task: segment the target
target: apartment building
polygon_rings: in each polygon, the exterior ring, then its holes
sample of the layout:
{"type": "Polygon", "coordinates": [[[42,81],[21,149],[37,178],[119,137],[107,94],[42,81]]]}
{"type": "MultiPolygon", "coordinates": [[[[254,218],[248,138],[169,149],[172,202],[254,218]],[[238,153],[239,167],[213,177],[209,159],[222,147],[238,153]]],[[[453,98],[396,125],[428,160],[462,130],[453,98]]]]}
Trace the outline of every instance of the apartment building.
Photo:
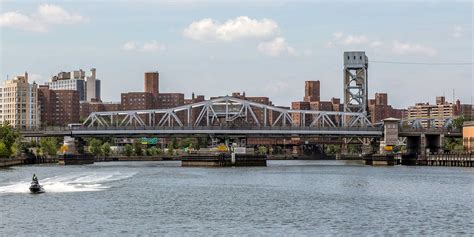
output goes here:
{"type": "Polygon", "coordinates": [[[30,128],[38,127],[40,124],[40,118],[38,102],[38,96],[37,92],[38,86],[36,83],[29,84],[28,79],[28,73],[25,72],[24,76],[17,76],[10,80],[6,80],[4,84],[0,88],[0,121],[10,123],[13,127],[30,128]]]}

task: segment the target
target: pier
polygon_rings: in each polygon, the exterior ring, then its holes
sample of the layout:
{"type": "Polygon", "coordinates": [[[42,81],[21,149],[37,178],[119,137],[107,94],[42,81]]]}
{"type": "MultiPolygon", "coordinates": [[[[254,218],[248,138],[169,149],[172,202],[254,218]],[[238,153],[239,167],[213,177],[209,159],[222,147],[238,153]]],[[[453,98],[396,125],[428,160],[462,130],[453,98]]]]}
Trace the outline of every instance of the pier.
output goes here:
{"type": "Polygon", "coordinates": [[[207,166],[216,167],[246,166],[267,166],[267,159],[266,155],[241,154],[233,154],[235,155],[227,154],[218,154],[216,155],[189,155],[181,157],[181,166],[184,167],[207,166]]]}

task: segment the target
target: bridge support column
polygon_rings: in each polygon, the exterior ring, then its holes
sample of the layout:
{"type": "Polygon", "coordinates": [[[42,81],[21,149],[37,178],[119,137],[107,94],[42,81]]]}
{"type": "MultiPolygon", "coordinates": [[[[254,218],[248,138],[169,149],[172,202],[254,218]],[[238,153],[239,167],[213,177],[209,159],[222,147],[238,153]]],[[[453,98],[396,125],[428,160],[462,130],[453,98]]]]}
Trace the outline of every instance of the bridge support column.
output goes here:
{"type": "Polygon", "coordinates": [[[444,152],[445,138],[444,134],[440,134],[439,148],[438,151],[440,153],[444,152]]]}
{"type": "Polygon", "coordinates": [[[399,121],[401,120],[394,118],[388,118],[383,120],[384,126],[384,135],[383,139],[380,143],[380,154],[385,154],[392,151],[393,147],[394,146],[398,145],[399,129],[399,121]]]}
{"type": "Polygon", "coordinates": [[[348,145],[352,139],[348,138],[344,138],[342,139],[341,150],[340,148],[341,155],[347,155],[348,153],[348,145]]]}
{"type": "Polygon", "coordinates": [[[371,154],[373,153],[372,144],[371,145],[372,139],[368,138],[361,138],[363,139],[358,139],[361,141],[362,145],[362,154],[364,155],[371,154]]]}
{"type": "Polygon", "coordinates": [[[74,138],[70,136],[65,136],[63,140],[63,145],[61,148],[62,152],[65,154],[69,155],[76,154],[77,152],[77,150],[75,138],[74,138]]]}
{"type": "Polygon", "coordinates": [[[423,132],[420,136],[420,154],[424,156],[425,154],[426,156],[426,136],[423,132]]]}

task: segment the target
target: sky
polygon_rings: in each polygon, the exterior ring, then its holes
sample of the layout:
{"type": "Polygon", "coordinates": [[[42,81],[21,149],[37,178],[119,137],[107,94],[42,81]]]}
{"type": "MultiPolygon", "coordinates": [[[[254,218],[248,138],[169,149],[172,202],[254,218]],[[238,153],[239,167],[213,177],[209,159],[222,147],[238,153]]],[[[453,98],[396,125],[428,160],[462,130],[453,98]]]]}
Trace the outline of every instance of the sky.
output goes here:
{"type": "Polygon", "coordinates": [[[143,73],[147,71],[160,71],[160,92],[182,92],[188,99],[193,92],[207,97],[229,95],[233,92],[246,92],[246,96],[267,96],[277,105],[289,106],[292,101],[303,100],[305,80],[321,80],[321,100],[343,96],[343,51],[365,51],[369,59],[369,98],[377,92],[388,93],[389,103],[398,108],[405,108],[418,102],[435,102],[435,96],[445,95],[448,101],[452,101],[453,95],[463,103],[472,104],[474,93],[473,64],[473,3],[469,1],[298,1],[275,0],[233,1],[203,1],[191,0],[157,1],[146,0],[110,1],[74,0],[52,1],[0,0],[0,81],[28,72],[30,79],[42,84],[61,71],[96,68],[98,77],[102,82],[102,101],[120,101],[120,92],[143,91],[143,73]],[[385,63],[380,62],[404,62],[409,64],[385,63]]]}

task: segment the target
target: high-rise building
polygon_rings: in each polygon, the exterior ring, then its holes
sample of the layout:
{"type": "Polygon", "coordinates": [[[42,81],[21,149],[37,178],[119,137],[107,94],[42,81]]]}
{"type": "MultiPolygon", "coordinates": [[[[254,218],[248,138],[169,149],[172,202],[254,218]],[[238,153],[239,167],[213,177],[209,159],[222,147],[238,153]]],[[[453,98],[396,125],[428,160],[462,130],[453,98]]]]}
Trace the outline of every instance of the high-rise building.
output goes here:
{"type": "Polygon", "coordinates": [[[446,119],[455,117],[459,115],[456,108],[457,107],[455,104],[447,102],[444,96],[437,96],[436,99],[436,105],[431,105],[428,103],[418,103],[413,106],[408,107],[408,118],[412,119],[421,118],[425,119],[427,118],[431,119],[431,123],[427,121],[422,121],[422,125],[425,127],[433,126],[436,127],[442,127],[446,119]]]}
{"type": "Polygon", "coordinates": [[[39,86],[38,91],[38,99],[40,110],[41,118],[41,122],[42,126],[63,126],[72,123],[79,123],[79,92],[74,90],[52,90],[46,85],[44,86],[39,86]]]}
{"type": "Polygon", "coordinates": [[[156,103],[160,109],[177,107],[183,105],[184,105],[184,94],[182,93],[159,93],[156,98],[156,103]]]}
{"type": "MultiPolygon", "coordinates": [[[[298,110],[310,110],[310,102],[304,101],[294,101],[296,102],[292,102],[291,109],[298,110]]],[[[297,113],[293,113],[292,116],[293,121],[297,124],[302,125],[303,125],[303,118],[301,114],[297,113]]],[[[307,126],[309,126],[310,121],[311,117],[306,115],[304,125],[307,126]]]]}
{"type": "Polygon", "coordinates": [[[369,105],[368,103],[370,119],[372,123],[379,123],[383,120],[390,117],[395,118],[402,119],[406,117],[405,112],[405,110],[395,109],[388,103],[388,94],[386,93],[375,93],[375,98],[373,99],[369,99],[369,105]]]}
{"type": "Polygon", "coordinates": [[[65,72],[60,72],[57,76],[53,76],[47,84],[51,90],[75,90],[79,92],[80,101],[100,101],[101,96],[100,87],[101,89],[100,80],[96,78],[96,69],[92,67],[91,72],[91,76],[86,76],[86,72],[81,69],[77,71],[65,72]]]}
{"type": "Polygon", "coordinates": [[[86,119],[92,112],[113,111],[118,111],[122,110],[122,106],[121,103],[117,102],[109,102],[93,101],[91,102],[83,101],[79,104],[80,108],[79,117],[82,119],[86,119]]]}
{"type": "Polygon", "coordinates": [[[36,83],[29,84],[28,79],[28,73],[26,71],[24,76],[18,76],[13,79],[5,81],[4,85],[0,87],[0,122],[7,122],[15,127],[30,128],[39,126],[40,120],[37,89],[38,87],[36,83]]]}
{"type": "Polygon", "coordinates": [[[150,109],[154,109],[158,108],[156,102],[156,101],[152,93],[144,92],[129,92],[127,93],[122,93],[121,96],[121,106],[123,110],[137,110],[150,109]]]}
{"type": "Polygon", "coordinates": [[[144,75],[144,91],[150,93],[152,93],[155,97],[158,95],[159,91],[159,73],[157,72],[146,72],[144,75]]]}
{"type": "Polygon", "coordinates": [[[317,81],[305,81],[305,92],[304,101],[307,102],[311,102],[320,101],[320,82],[319,80],[317,81]]]}

